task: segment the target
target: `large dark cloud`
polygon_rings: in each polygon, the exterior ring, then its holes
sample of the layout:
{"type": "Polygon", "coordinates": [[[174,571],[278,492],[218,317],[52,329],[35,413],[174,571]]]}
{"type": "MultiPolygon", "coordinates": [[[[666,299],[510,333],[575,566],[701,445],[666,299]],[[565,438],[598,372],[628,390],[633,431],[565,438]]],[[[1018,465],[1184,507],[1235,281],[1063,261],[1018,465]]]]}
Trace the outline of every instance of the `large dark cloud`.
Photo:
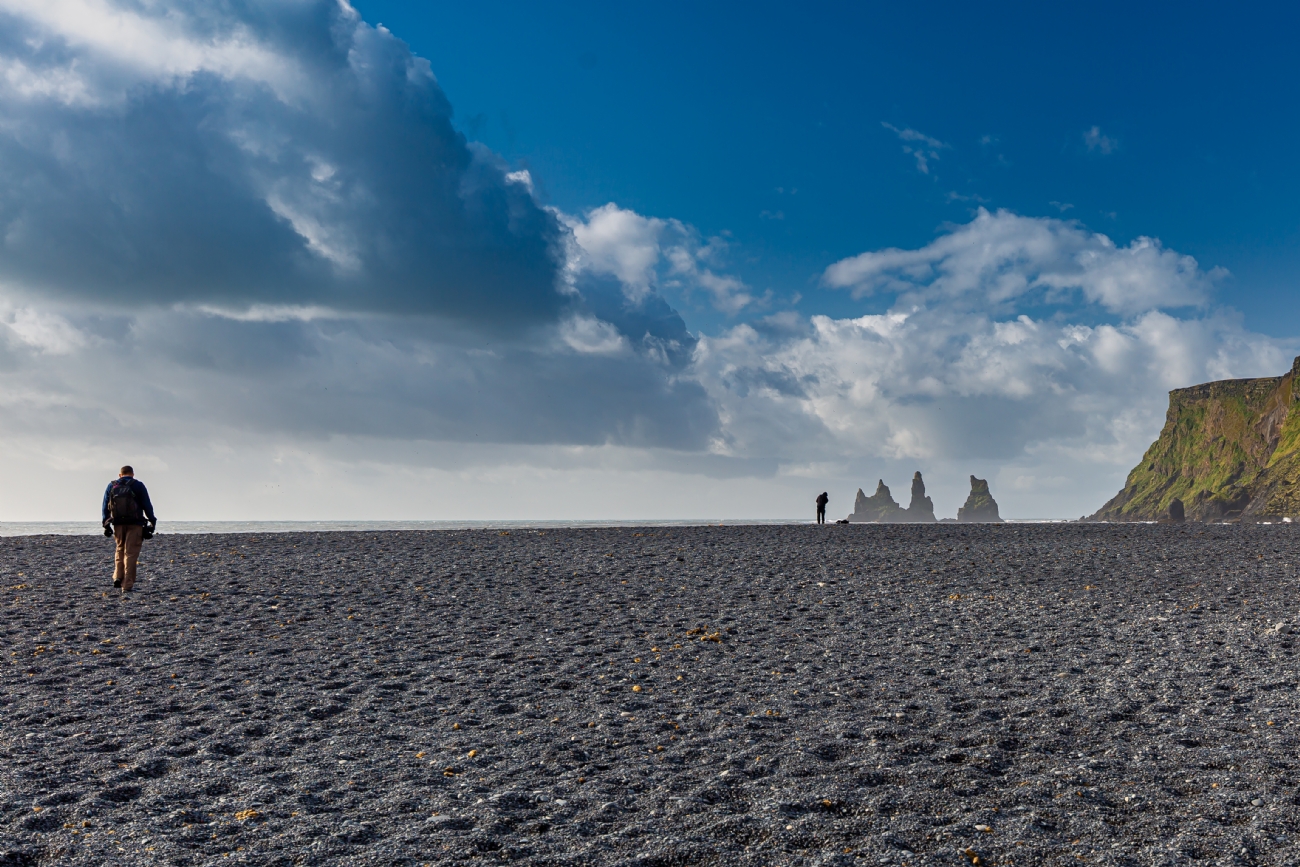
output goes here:
{"type": "Polygon", "coordinates": [[[308,3],[123,5],[117,16],[137,38],[142,57],[123,56],[82,33],[36,16],[0,18],[0,51],[21,84],[0,89],[5,122],[0,128],[0,280],[41,294],[109,304],[320,304],[343,310],[429,314],[494,325],[553,320],[566,303],[557,283],[563,259],[560,225],[533,199],[527,178],[512,179],[497,158],[467,143],[451,124],[451,108],[426,63],[386,30],[371,28],[344,4],[322,0],[308,3]]]}
{"type": "Polygon", "coordinates": [[[337,0],[140,4],[124,0],[71,0],[49,7],[18,0],[0,2],[0,285],[0,320],[10,326],[0,356],[0,377],[12,396],[28,382],[71,411],[27,413],[19,427],[34,433],[94,428],[127,437],[142,424],[171,441],[243,433],[319,441],[333,436],[522,445],[607,445],[703,451],[718,430],[717,410],[688,370],[698,340],[658,293],[585,265],[571,221],[535,200],[531,179],[453,129],[451,108],[426,62],[385,29],[372,27],[337,0]],[[137,371],[129,412],[118,412],[95,371],[106,352],[117,368],[137,371]]]}

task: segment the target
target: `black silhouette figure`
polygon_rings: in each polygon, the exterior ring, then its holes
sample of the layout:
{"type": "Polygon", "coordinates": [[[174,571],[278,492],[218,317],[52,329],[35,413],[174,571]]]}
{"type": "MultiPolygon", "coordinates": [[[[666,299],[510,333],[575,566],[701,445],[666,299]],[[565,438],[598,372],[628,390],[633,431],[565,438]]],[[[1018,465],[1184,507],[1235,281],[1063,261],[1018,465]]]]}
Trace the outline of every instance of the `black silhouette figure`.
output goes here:
{"type": "Polygon", "coordinates": [[[825,519],[826,507],[829,500],[827,492],[823,492],[816,498],[817,516],[817,524],[825,524],[825,519]]]}

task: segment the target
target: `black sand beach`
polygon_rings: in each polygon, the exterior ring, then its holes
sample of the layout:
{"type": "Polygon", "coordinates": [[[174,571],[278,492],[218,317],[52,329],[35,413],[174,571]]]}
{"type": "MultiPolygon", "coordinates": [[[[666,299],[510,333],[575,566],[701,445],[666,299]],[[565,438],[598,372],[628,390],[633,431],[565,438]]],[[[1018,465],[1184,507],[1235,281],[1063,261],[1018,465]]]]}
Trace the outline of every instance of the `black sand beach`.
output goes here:
{"type": "Polygon", "coordinates": [[[0,866],[136,864],[974,864],[1292,864],[1299,863],[1296,636],[1270,627],[1296,617],[1300,527],[1185,525],[827,526],[159,537],[147,543],[136,595],[107,595],[112,547],[104,538],[35,537],[0,540],[0,866]]]}

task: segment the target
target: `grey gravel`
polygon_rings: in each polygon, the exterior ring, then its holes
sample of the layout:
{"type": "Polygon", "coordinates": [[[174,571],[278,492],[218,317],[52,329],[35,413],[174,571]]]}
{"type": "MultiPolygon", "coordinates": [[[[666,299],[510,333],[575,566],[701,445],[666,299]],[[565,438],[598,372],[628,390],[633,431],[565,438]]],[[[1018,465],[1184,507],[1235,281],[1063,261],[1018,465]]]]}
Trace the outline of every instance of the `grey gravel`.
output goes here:
{"type": "Polygon", "coordinates": [[[0,866],[136,864],[945,864],[1297,864],[1297,676],[1290,624],[1298,611],[1299,527],[1275,526],[1034,525],[826,526],[165,536],[147,542],[138,592],[124,599],[109,591],[110,542],[98,538],[37,537],[0,539],[0,866]]]}

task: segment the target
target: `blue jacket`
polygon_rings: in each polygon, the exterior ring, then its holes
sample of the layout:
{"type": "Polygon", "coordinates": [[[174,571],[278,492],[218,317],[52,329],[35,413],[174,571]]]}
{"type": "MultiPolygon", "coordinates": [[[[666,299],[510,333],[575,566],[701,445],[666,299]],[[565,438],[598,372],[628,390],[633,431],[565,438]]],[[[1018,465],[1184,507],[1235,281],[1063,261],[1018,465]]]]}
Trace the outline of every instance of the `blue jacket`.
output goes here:
{"type": "MultiPolygon", "coordinates": [[[[147,489],[143,483],[131,476],[130,481],[131,487],[149,523],[156,523],[156,519],[147,489]]],[[[114,485],[118,480],[111,481],[105,491],[102,504],[102,522],[107,523],[110,519],[110,494],[114,485]]],[[[138,523],[143,526],[144,521],[138,523]]]]}

